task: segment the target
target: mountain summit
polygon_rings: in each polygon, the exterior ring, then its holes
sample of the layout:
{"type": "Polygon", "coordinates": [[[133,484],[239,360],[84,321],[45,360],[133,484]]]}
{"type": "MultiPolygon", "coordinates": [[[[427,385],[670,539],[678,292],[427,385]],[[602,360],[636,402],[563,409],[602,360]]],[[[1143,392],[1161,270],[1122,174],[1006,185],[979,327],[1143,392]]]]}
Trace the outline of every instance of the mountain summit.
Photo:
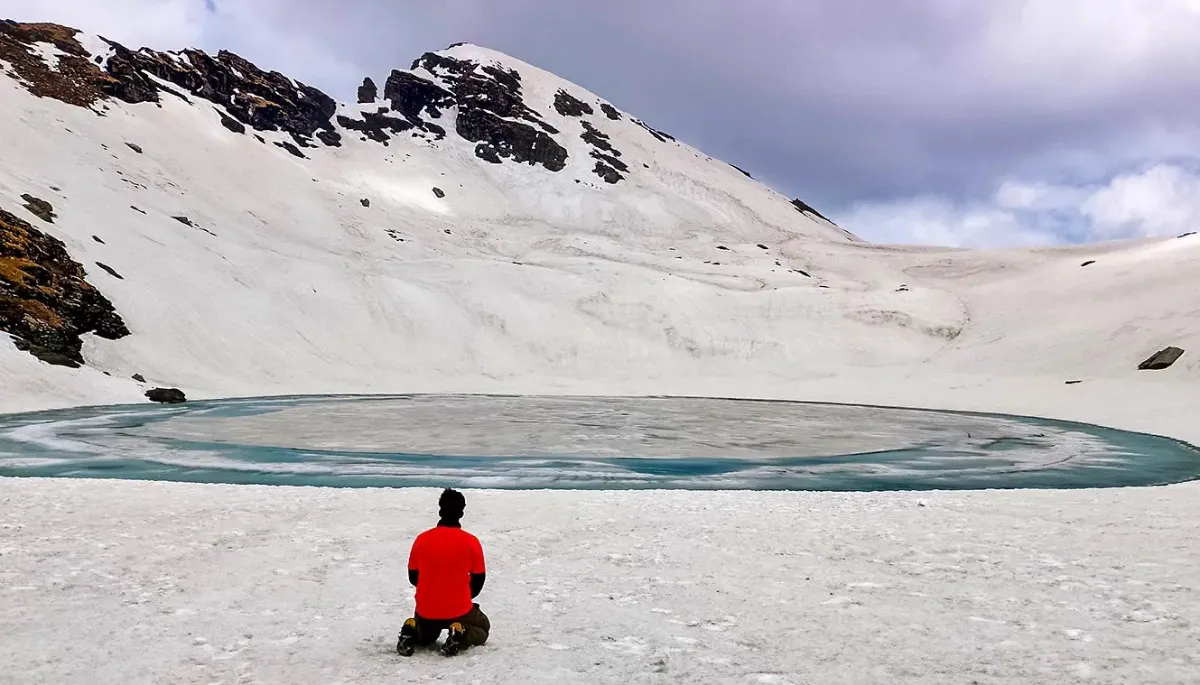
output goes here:
{"type": "Polygon", "coordinates": [[[1140,288],[1178,289],[1195,241],[1000,253],[870,245],[832,223],[803,201],[785,197],[732,165],[712,158],[573,83],[500,53],[464,43],[421,55],[407,68],[363,79],[354,102],[340,103],[317,89],[224,51],[134,49],[60,25],[0,22],[0,124],[7,162],[0,170],[0,334],[0,374],[24,407],[139,399],[150,386],[177,387],[199,396],[315,392],[589,390],[752,392],[845,373],[968,374],[989,357],[1013,374],[1124,373],[1163,346],[1200,344],[1161,325],[1171,300],[1158,297],[1141,302],[1135,321],[1095,318],[1063,331],[1079,296],[1127,300],[1132,265],[1152,259],[1156,268],[1135,274],[1140,288]],[[1123,346],[1083,355],[1068,351],[1125,327],[1123,346]],[[1056,356],[1037,353],[1046,331],[1053,331],[1056,356]]]}

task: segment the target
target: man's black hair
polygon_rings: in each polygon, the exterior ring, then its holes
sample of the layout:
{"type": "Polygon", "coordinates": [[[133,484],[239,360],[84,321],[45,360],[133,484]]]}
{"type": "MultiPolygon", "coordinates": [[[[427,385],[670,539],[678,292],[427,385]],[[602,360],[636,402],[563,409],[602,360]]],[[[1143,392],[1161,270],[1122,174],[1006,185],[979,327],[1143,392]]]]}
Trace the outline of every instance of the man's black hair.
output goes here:
{"type": "Polygon", "coordinates": [[[439,515],[442,520],[456,522],[462,518],[465,508],[465,498],[463,494],[451,488],[446,488],[441,494],[439,498],[439,515]]]}

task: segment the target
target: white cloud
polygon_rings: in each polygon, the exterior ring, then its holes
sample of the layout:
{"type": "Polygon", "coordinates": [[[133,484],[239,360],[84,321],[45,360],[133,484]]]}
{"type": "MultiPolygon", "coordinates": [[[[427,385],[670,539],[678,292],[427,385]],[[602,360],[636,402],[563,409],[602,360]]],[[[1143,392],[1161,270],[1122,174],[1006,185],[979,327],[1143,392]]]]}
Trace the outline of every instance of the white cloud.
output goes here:
{"type": "Polygon", "coordinates": [[[1115,176],[1100,184],[1074,186],[1033,181],[1011,180],[1003,182],[988,201],[960,203],[928,196],[885,203],[863,203],[856,206],[838,223],[867,239],[879,242],[931,244],[959,247],[1006,247],[1151,237],[1173,236],[1200,229],[1200,173],[1181,165],[1159,164],[1115,176]]]}

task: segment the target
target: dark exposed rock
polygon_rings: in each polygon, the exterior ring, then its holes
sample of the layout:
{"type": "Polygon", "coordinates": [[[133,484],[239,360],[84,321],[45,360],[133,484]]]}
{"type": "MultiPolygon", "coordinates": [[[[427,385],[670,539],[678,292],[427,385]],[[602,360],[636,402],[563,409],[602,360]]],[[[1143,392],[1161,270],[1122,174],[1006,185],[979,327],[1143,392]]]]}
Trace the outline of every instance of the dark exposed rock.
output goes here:
{"type": "Polygon", "coordinates": [[[440,118],[442,110],[455,105],[455,99],[453,94],[435,83],[411,73],[394,70],[385,83],[384,98],[390,101],[393,110],[399,112],[414,125],[425,114],[433,118],[440,118]]]}
{"type": "Polygon", "coordinates": [[[565,116],[573,116],[578,117],[585,114],[590,115],[594,114],[594,110],[591,106],[568,93],[564,90],[560,89],[555,93],[554,107],[559,114],[565,116]]]}
{"type": "Polygon", "coordinates": [[[188,217],[184,216],[173,216],[172,218],[181,223],[190,227],[194,227],[194,225],[188,217]]]}
{"type": "Polygon", "coordinates": [[[1085,267],[1093,264],[1097,262],[1094,260],[1087,260],[1080,265],[1081,267],[1085,267]]]}
{"type": "Polygon", "coordinates": [[[147,73],[186,92],[224,107],[240,122],[259,130],[284,131],[310,139],[316,131],[331,129],[331,119],[336,109],[336,102],[321,91],[292,80],[276,71],[266,72],[234,53],[222,51],[213,56],[198,50],[187,50],[174,55],[147,49],[134,51],[108,40],[112,53],[102,68],[85,57],[87,53],[76,38],[77,30],[56,25],[3,22],[0,26],[0,59],[13,64],[18,74],[34,94],[59,99],[70,104],[87,107],[110,96],[131,103],[158,102],[161,91],[183,97],[182,93],[148,78],[147,73]],[[51,42],[64,53],[56,70],[51,69],[26,47],[36,42],[51,42]]]}
{"type": "Polygon", "coordinates": [[[905,284],[901,284],[896,290],[896,292],[909,292],[910,290],[909,286],[905,284]]]}
{"type": "Polygon", "coordinates": [[[139,154],[143,154],[143,150],[140,146],[133,143],[126,142],[126,144],[130,149],[139,154]]]}
{"type": "Polygon", "coordinates": [[[614,156],[605,154],[596,150],[592,150],[589,155],[594,158],[603,161],[614,168],[621,172],[628,172],[628,166],[622,161],[614,156]]]}
{"type": "Polygon", "coordinates": [[[610,104],[606,103],[602,103],[600,107],[604,114],[611,120],[622,120],[622,115],[610,104]]]}
{"type": "Polygon", "coordinates": [[[131,209],[132,209],[144,215],[148,214],[143,210],[141,209],[136,206],[131,205],[131,209]]]}
{"type": "Polygon", "coordinates": [[[145,392],[145,396],[152,402],[171,404],[186,403],[186,396],[181,390],[174,388],[154,388],[145,392]]]}
{"type": "Polygon", "coordinates": [[[277,141],[275,145],[285,150],[294,156],[303,159],[307,159],[307,157],[292,143],[285,141],[277,141]]]}
{"type": "Polygon", "coordinates": [[[597,129],[589,122],[583,120],[582,124],[584,131],[581,135],[581,139],[598,149],[608,152],[617,156],[621,156],[621,152],[612,146],[608,135],[597,129]]]}
{"type": "Polygon", "coordinates": [[[132,375],[132,379],[140,383],[145,383],[146,379],[140,374],[136,373],[132,375]]]}
{"type": "Polygon", "coordinates": [[[800,199],[794,199],[790,202],[798,212],[805,213],[809,213],[814,215],[831,223],[834,223],[815,209],[800,199]]]}
{"type": "Polygon", "coordinates": [[[747,177],[752,179],[753,178],[750,173],[734,164],[729,165],[747,177]]]}
{"type": "Polygon", "coordinates": [[[729,251],[731,249],[726,246],[722,245],[718,245],[717,244],[716,249],[725,251],[729,251]]]}
{"type": "Polygon", "coordinates": [[[39,218],[48,223],[53,223],[56,215],[51,204],[46,201],[33,196],[29,194],[24,194],[20,197],[26,202],[24,208],[39,218]]]}
{"type": "Polygon", "coordinates": [[[807,272],[803,270],[799,269],[794,269],[794,272],[806,277],[811,278],[811,275],[807,272]]]}
{"type": "Polygon", "coordinates": [[[96,262],[96,265],[109,274],[120,280],[124,280],[124,277],[122,276],[112,268],[100,262],[96,262]]]}
{"type": "Polygon", "coordinates": [[[440,199],[445,197],[445,192],[437,187],[432,187],[432,191],[435,196],[440,199]]]}
{"type": "Polygon", "coordinates": [[[378,94],[378,89],[372,78],[366,77],[357,91],[357,102],[360,104],[368,104],[373,103],[377,100],[378,94]]]}
{"type": "Polygon", "coordinates": [[[109,301],[85,280],[86,273],[81,265],[70,257],[61,241],[40,231],[8,212],[0,209],[0,330],[16,337],[18,347],[46,361],[72,366],[83,364],[81,335],[92,332],[101,337],[114,340],[127,336],[130,332],[109,301]]]}
{"type": "Polygon", "coordinates": [[[757,248],[758,247],[763,250],[767,250],[770,248],[769,247],[763,244],[757,244],[757,248]]]}
{"type": "Polygon", "coordinates": [[[475,146],[475,153],[477,157],[489,163],[498,164],[503,162],[496,147],[489,143],[481,143],[475,146]]]}
{"type": "Polygon", "coordinates": [[[675,141],[674,137],[662,131],[655,129],[639,119],[632,119],[635,123],[644,129],[661,142],[675,141]]]}
{"type": "Polygon", "coordinates": [[[363,207],[370,207],[370,200],[366,198],[361,198],[360,202],[363,207]]]}
{"type": "Polygon", "coordinates": [[[239,134],[244,134],[246,131],[246,126],[243,124],[231,118],[222,112],[219,112],[220,122],[223,126],[232,132],[239,134]]]}
{"type": "Polygon", "coordinates": [[[93,235],[92,237],[94,241],[101,244],[105,244],[105,243],[102,239],[97,236],[93,235]]]}
{"type": "Polygon", "coordinates": [[[523,123],[503,119],[489,111],[473,108],[459,111],[456,123],[457,133],[466,140],[478,143],[475,154],[486,161],[499,161],[500,156],[517,162],[533,164],[541,164],[551,171],[559,171],[566,167],[567,151],[547,134],[523,123]]]}
{"type": "Polygon", "coordinates": [[[326,145],[332,147],[340,147],[342,144],[342,138],[341,134],[333,130],[320,130],[315,133],[316,138],[326,145]]]}
{"type": "Polygon", "coordinates": [[[1067,385],[1074,385],[1082,383],[1082,380],[1069,380],[1064,382],[1067,385]]]}
{"type": "Polygon", "coordinates": [[[625,178],[615,169],[603,161],[598,160],[592,170],[607,183],[614,184],[625,178]]]}
{"type": "Polygon", "coordinates": [[[5,62],[28,90],[35,96],[53,98],[72,105],[90,108],[97,102],[107,98],[107,89],[113,79],[88,58],[88,54],[76,38],[78,32],[74,29],[52,24],[22,23],[5,20],[0,22],[0,62],[5,62]],[[62,52],[54,69],[44,59],[29,48],[36,43],[49,43],[62,52]]]}
{"type": "Polygon", "coordinates": [[[339,115],[337,119],[339,125],[351,130],[359,131],[372,140],[379,142],[386,142],[391,139],[387,132],[398,134],[413,129],[414,125],[405,119],[385,114],[368,112],[363,114],[363,121],[339,115]]]}
{"type": "Polygon", "coordinates": [[[1177,237],[1179,238],[1183,238],[1195,235],[1197,235],[1197,232],[1193,231],[1189,232],[1187,232],[1182,234],[1177,237]]]}
{"type": "Polygon", "coordinates": [[[1184,350],[1173,346],[1169,346],[1156,353],[1138,365],[1138,370],[1160,370],[1168,368],[1172,365],[1184,354],[1184,350]]]}

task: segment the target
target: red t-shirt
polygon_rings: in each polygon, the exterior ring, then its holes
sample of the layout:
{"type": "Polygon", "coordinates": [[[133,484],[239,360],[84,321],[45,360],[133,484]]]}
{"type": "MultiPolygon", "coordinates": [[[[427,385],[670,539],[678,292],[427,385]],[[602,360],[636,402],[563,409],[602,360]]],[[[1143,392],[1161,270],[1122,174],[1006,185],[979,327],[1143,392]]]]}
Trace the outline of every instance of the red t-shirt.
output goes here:
{"type": "Polygon", "coordinates": [[[423,618],[436,619],[459,618],[470,612],[473,607],[470,586],[470,574],[485,573],[484,555],[479,539],[460,528],[439,526],[418,534],[410,552],[408,569],[419,571],[416,593],[416,613],[423,618]]]}

